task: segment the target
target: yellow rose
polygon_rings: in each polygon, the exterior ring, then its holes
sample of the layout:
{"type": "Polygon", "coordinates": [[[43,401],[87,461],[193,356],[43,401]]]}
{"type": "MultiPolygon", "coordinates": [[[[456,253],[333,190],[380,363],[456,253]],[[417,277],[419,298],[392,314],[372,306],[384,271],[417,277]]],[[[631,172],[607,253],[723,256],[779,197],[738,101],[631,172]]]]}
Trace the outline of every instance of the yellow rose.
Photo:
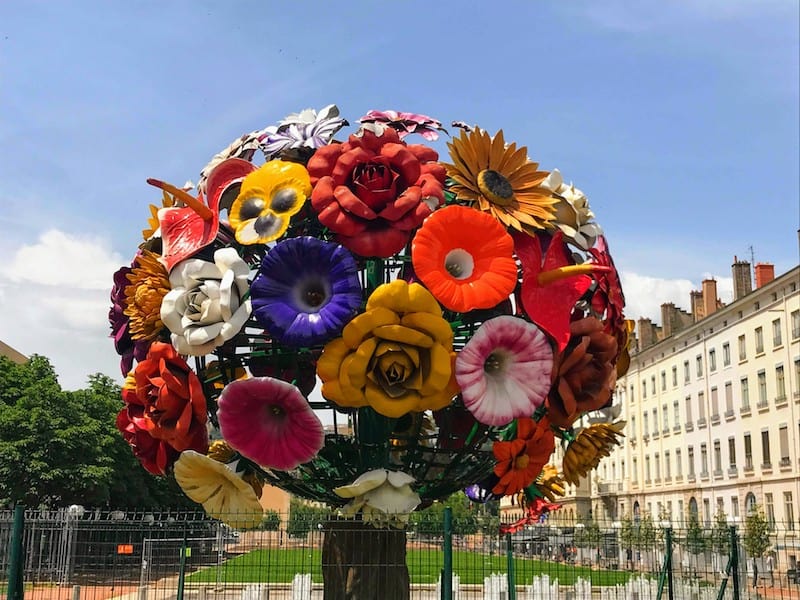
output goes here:
{"type": "Polygon", "coordinates": [[[396,418],[413,411],[436,410],[447,406],[457,391],[453,376],[453,333],[434,297],[422,285],[396,280],[378,287],[368,299],[365,312],[355,317],[344,329],[341,337],[327,344],[317,366],[318,375],[323,382],[322,396],[342,407],[356,408],[366,406],[387,417],[396,418]]]}

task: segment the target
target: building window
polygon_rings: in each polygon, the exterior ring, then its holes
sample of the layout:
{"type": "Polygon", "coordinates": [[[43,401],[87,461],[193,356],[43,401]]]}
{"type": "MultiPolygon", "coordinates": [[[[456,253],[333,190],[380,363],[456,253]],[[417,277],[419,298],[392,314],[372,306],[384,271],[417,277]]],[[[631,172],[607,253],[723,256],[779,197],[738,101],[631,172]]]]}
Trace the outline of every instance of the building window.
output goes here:
{"type": "Polygon", "coordinates": [[[664,455],[664,460],[665,480],[671,480],[672,475],[671,474],[671,461],[670,452],[666,451],[664,455]]]}
{"type": "Polygon", "coordinates": [[[730,346],[728,342],[723,344],[722,348],[723,362],[723,366],[730,366],[730,346]]]}
{"type": "Polygon", "coordinates": [[[651,479],[650,461],[650,457],[646,455],[645,460],[645,484],[650,483],[651,479]]]}
{"type": "Polygon", "coordinates": [[[672,385],[673,387],[677,387],[678,383],[677,374],[677,366],[673,366],[672,369],[672,385]]]}
{"type": "Polygon", "coordinates": [[[642,423],[643,425],[643,437],[648,439],[649,435],[648,421],[646,411],[643,415],[642,423]]]}
{"type": "Polygon", "coordinates": [[[749,411],[750,410],[749,397],[749,385],[747,376],[740,379],[741,389],[741,409],[749,411]]]}
{"type": "Polygon", "coordinates": [[[786,393],[785,382],[784,369],[783,365],[778,365],[775,369],[776,393],[776,402],[781,402],[786,400],[786,393]]]}
{"type": "Polygon", "coordinates": [[[725,383],[724,390],[725,388],[725,400],[726,416],[732,416],[734,408],[733,405],[732,384],[730,381],[725,383]]]}
{"type": "Polygon", "coordinates": [[[690,380],[690,374],[689,361],[687,360],[688,361],[684,361],[684,382],[689,384],[690,380]]]}
{"type": "Polygon", "coordinates": [[[694,479],[695,473],[695,469],[694,450],[693,446],[689,446],[687,455],[688,459],[688,476],[694,479]]]}
{"type": "Polygon", "coordinates": [[[744,454],[745,460],[744,469],[749,471],[753,469],[752,446],[751,440],[751,436],[749,433],[745,433],[743,438],[744,442],[744,454]]]}
{"type": "Polygon", "coordinates": [[[768,406],[767,393],[767,387],[765,371],[762,370],[757,373],[758,389],[758,407],[763,408],[768,406]]]}
{"type": "Polygon", "coordinates": [[[638,461],[636,457],[632,457],[632,471],[631,475],[633,484],[634,483],[638,483],[638,461]]]}
{"type": "Polygon", "coordinates": [[[663,433],[667,433],[669,431],[668,418],[668,405],[663,403],[662,408],[662,429],[663,433]]]}
{"type": "Polygon", "coordinates": [[[710,349],[712,350],[709,350],[709,371],[711,372],[715,372],[716,370],[716,354],[714,349],[710,349]]]}
{"type": "Polygon", "coordinates": [[[711,419],[714,421],[719,421],[719,410],[718,391],[718,387],[712,387],[710,391],[711,399],[711,419]]]}
{"type": "Polygon", "coordinates": [[[632,384],[630,387],[630,400],[632,404],[635,400],[634,387],[632,384]]]}
{"type": "Polygon", "coordinates": [[[714,471],[715,475],[721,475],[722,471],[721,447],[720,440],[714,440],[713,446],[714,458],[714,471]]]}
{"type": "Polygon", "coordinates": [[[708,460],[707,443],[701,443],[701,470],[700,477],[708,477],[708,460]]]}
{"type": "Polygon", "coordinates": [[[685,417],[686,421],[685,421],[687,425],[690,425],[692,421],[692,407],[691,396],[685,396],[685,411],[686,415],[685,417]]]}
{"type": "Polygon", "coordinates": [[[678,400],[673,400],[673,424],[674,422],[673,429],[676,430],[680,430],[680,409],[678,400]]]}
{"type": "Polygon", "coordinates": [[[766,518],[770,529],[774,530],[776,521],[775,516],[773,494],[771,493],[765,493],[765,506],[766,518]]]}
{"type": "Polygon", "coordinates": [[[735,437],[729,437],[728,440],[729,462],[729,468],[735,471],[736,467],[736,450],[735,437]]]}
{"type": "Polygon", "coordinates": [[[800,338],[800,310],[796,310],[791,313],[791,324],[792,340],[800,338]]]}
{"type": "Polygon", "coordinates": [[[786,525],[787,529],[793,531],[795,526],[794,519],[794,508],[792,493],[791,491],[786,491],[783,493],[784,501],[784,518],[786,525]]]}
{"type": "Polygon", "coordinates": [[[658,412],[656,408],[652,409],[652,431],[654,436],[657,436],[659,432],[658,423],[658,412]]]}
{"type": "Polygon", "coordinates": [[[770,443],[769,436],[769,431],[770,430],[766,429],[761,432],[762,452],[762,469],[771,469],[770,443]]]}
{"type": "Polygon", "coordinates": [[[696,358],[696,375],[698,378],[702,377],[703,373],[703,360],[702,355],[698,355],[696,358]]]}
{"type": "Polygon", "coordinates": [[[703,508],[704,524],[706,528],[710,527],[711,521],[710,500],[706,498],[707,499],[703,499],[703,508]]]}
{"type": "Polygon", "coordinates": [[[758,326],[755,330],[755,349],[756,355],[764,353],[763,332],[763,328],[758,326]]]}
{"type": "Polygon", "coordinates": [[[675,449],[675,457],[676,477],[681,478],[682,476],[682,453],[681,449],[675,449]]]}
{"type": "Polygon", "coordinates": [[[743,361],[747,359],[746,350],[746,339],[744,333],[738,337],[738,345],[739,361],[743,361]]]}
{"type": "Polygon", "coordinates": [[[700,391],[702,392],[698,392],[698,426],[704,425],[706,421],[705,403],[704,392],[700,391]]]}
{"type": "Polygon", "coordinates": [[[738,496],[731,496],[731,516],[735,518],[739,518],[739,500],[738,496]]]}
{"type": "Polygon", "coordinates": [[[646,398],[647,396],[647,386],[646,381],[642,381],[642,398],[646,398]]]}
{"type": "Polygon", "coordinates": [[[661,391],[666,391],[666,373],[665,371],[661,371],[660,375],[661,383],[661,391]]]}
{"type": "Polygon", "coordinates": [[[657,452],[654,457],[655,475],[655,481],[658,482],[661,480],[661,465],[660,456],[657,452]]]}
{"type": "Polygon", "coordinates": [[[636,416],[632,414],[631,419],[631,439],[635,440],[637,436],[636,420],[636,416]]]}
{"type": "Polygon", "coordinates": [[[656,390],[656,378],[654,374],[652,377],[651,375],[651,394],[655,396],[656,390]]]}
{"type": "Polygon", "coordinates": [[[780,467],[786,467],[790,466],[790,457],[788,433],[788,426],[784,424],[779,427],[779,440],[780,462],[780,467]]]}
{"type": "Polygon", "coordinates": [[[773,347],[781,347],[782,343],[781,319],[779,318],[772,321],[773,347]]]}

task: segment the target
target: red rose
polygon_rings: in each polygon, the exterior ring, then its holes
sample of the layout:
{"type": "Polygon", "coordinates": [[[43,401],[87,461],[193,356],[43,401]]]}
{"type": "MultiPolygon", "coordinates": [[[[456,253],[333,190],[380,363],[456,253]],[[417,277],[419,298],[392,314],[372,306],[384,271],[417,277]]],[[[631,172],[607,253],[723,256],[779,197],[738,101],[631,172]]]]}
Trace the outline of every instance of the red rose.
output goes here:
{"type": "Polygon", "coordinates": [[[156,342],[151,345],[146,359],[137,364],[133,374],[134,380],[133,385],[127,384],[123,387],[122,396],[127,406],[127,415],[132,424],[156,439],[164,442],[179,452],[189,449],[204,453],[208,446],[206,423],[208,418],[205,399],[200,381],[196,375],[170,344],[156,342]]]}
{"type": "Polygon", "coordinates": [[[137,427],[129,418],[127,408],[123,408],[119,413],[116,420],[116,425],[125,440],[131,447],[135,456],[147,471],[155,475],[165,475],[167,469],[177,460],[179,453],[165,442],[155,439],[146,431],[137,427]]]}
{"type": "Polygon", "coordinates": [[[321,223],[337,234],[340,243],[361,256],[388,257],[403,249],[412,233],[433,210],[444,201],[443,190],[445,170],[438,162],[438,154],[432,149],[422,145],[408,145],[401,141],[396,131],[387,128],[379,137],[370,131],[363,131],[362,138],[352,135],[346,143],[329,145],[319,149],[309,161],[308,169],[313,187],[311,202],[321,223]]]}

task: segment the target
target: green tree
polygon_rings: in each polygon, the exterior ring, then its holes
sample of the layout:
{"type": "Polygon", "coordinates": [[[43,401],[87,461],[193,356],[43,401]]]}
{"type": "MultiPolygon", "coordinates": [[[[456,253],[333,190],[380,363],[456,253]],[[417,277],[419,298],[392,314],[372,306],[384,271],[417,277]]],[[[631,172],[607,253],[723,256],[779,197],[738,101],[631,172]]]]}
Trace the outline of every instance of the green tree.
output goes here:
{"type": "Polygon", "coordinates": [[[710,538],[710,545],[712,550],[719,554],[728,554],[730,547],[730,529],[727,520],[727,515],[721,508],[716,514],[710,538]]]}
{"type": "Polygon", "coordinates": [[[686,535],[686,549],[692,554],[699,554],[703,552],[707,549],[707,540],[703,528],[700,526],[697,514],[693,512],[690,512],[689,517],[689,522],[686,535]]]}
{"type": "Polygon", "coordinates": [[[769,524],[765,517],[763,510],[760,505],[756,505],[747,515],[745,519],[745,528],[743,540],[744,547],[749,556],[756,558],[764,556],[770,545],[770,529],[769,524]]]}
{"type": "Polygon", "coordinates": [[[657,537],[656,527],[650,514],[648,513],[640,520],[635,529],[634,546],[637,550],[644,551],[649,551],[655,548],[657,537]]]}
{"type": "Polygon", "coordinates": [[[574,541],[575,545],[583,548],[598,547],[600,543],[600,539],[601,535],[599,526],[593,519],[589,518],[581,523],[582,527],[579,526],[575,528],[574,541]]]}
{"type": "Polygon", "coordinates": [[[328,520],[330,513],[328,509],[312,505],[292,497],[290,501],[290,509],[287,527],[287,532],[289,536],[296,537],[302,537],[310,532],[319,528],[324,522],[328,520]]]}
{"type": "Polygon", "coordinates": [[[280,514],[276,511],[269,509],[267,509],[264,513],[260,527],[260,529],[267,531],[277,531],[280,529],[281,521],[280,514]]]}
{"type": "Polygon", "coordinates": [[[172,480],[153,477],[140,466],[115,426],[115,418],[122,406],[119,387],[109,378],[100,374],[91,376],[86,389],[71,392],[62,390],[52,367],[46,358],[36,355],[20,366],[0,356],[0,505],[10,506],[19,502],[35,507],[79,504],[89,507],[128,508],[185,506],[190,504],[172,480]]]}
{"type": "MultiPolygon", "coordinates": [[[[444,500],[435,502],[425,510],[415,512],[411,514],[410,523],[411,530],[420,535],[437,536],[442,535],[443,529],[445,507],[451,507],[453,533],[457,535],[467,535],[476,533],[486,522],[481,511],[472,504],[463,492],[456,492],[444,500]]],[[[495,532],[499,529],[499,519],[498,517],[495,532]]]]}

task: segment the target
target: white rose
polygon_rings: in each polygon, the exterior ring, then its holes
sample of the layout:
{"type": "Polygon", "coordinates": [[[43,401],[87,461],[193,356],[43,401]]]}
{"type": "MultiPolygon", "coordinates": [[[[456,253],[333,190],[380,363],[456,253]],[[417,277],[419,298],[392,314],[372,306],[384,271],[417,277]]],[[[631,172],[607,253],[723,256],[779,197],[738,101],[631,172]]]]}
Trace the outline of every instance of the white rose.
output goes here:
{"type": "Polygon", "coordinates": [[[249,268],[232,247],[215,251],[213,263],[197,258],[188,259],[177,264],[170,273],[171,291],[166,294],[161,305],[161,319],[171,332],[171,342],[180,354],[199,356],[206,355],[238,333],[245,324],[251,313],[251,300],[243,300],[249,288],[248,282],[249,268]]]}
{"type": "Polygon", "coordinates": [[[589,206],[588,200],[583,192],[572,184],[566,185],[558,169],[554,169],[539,185],[560,197],[560,201],[556,206],[556,220],[554,225],[563,232],[565,238],[571,240],[580,248],[587,250],[593,246],[598,236],[602,234],[602,229],[594,220],[594,215],[589,206]]]}

